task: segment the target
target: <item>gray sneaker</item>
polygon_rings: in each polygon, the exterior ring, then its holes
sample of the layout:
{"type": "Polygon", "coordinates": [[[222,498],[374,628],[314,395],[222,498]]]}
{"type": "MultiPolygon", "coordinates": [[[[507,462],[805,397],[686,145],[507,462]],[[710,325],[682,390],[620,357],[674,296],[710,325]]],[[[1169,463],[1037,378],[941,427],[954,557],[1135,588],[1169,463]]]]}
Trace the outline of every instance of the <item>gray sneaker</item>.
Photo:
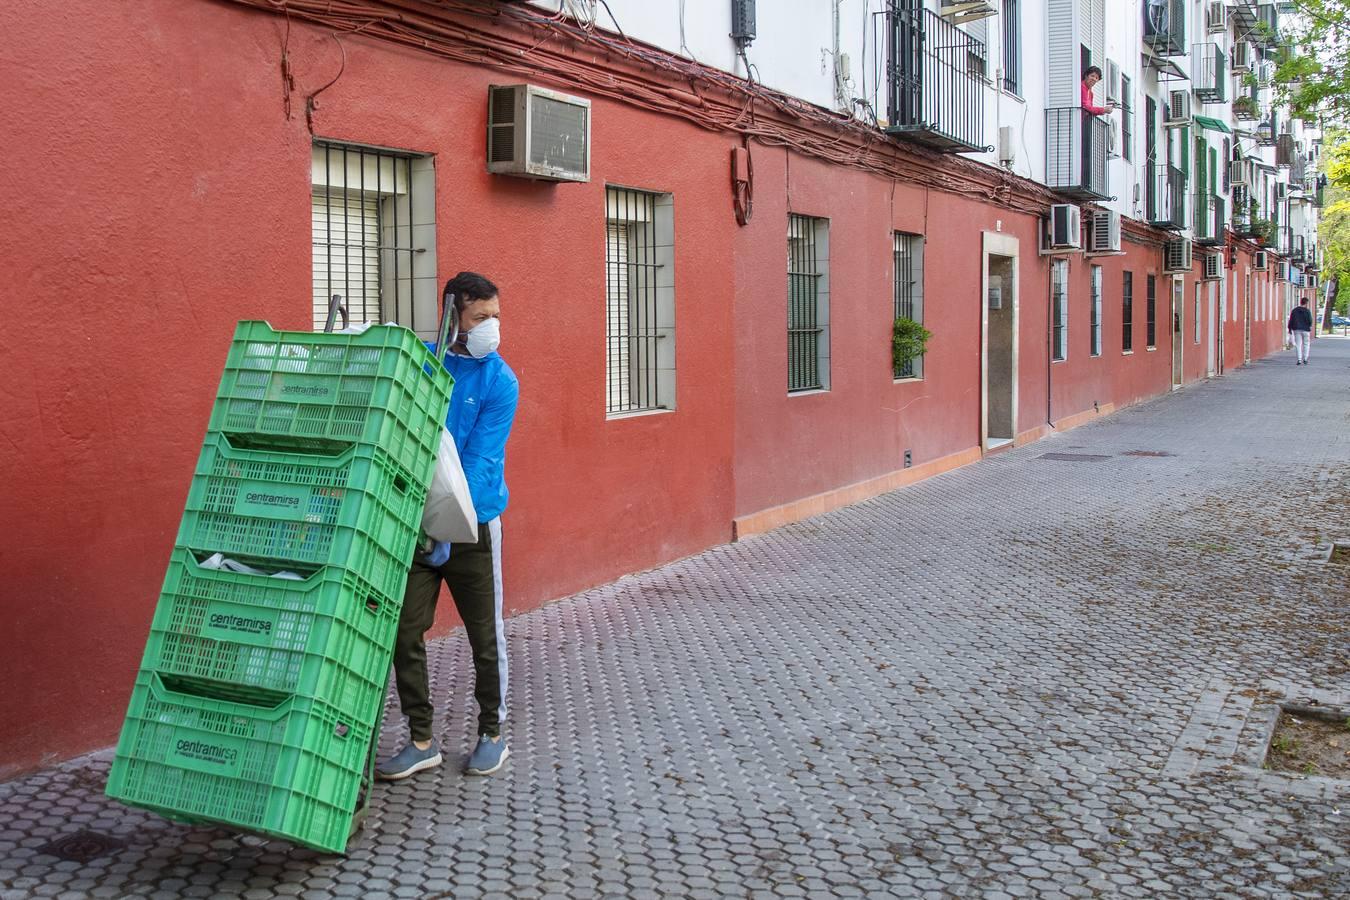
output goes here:
{"type": "Polygon", "coordinates": [[[485,735],[480,735],[479,740],[465,768],[465,774],[483,776],[492,774],[499,770],[509,756],[509,749],[504,738],[499,736],[495,739],[485,735]]]}
{"type": "Polygon", "coordinates": [[[434,740],[426,750],[419,749],[411,741],[395,756],[378,764],[376,768],[376,777],[380,780],[390,781],[404,779],[418,772],[441,764],[442,757],[434,740]]]}

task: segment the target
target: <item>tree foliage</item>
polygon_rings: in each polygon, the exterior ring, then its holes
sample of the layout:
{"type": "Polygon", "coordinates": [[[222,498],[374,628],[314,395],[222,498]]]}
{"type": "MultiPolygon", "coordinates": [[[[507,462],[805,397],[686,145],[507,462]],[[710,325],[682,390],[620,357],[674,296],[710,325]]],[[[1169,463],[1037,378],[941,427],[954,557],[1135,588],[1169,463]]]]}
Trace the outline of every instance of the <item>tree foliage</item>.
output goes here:
{"type": "Polygon", "coordinates": [[[1289,107],[1292,117],[1311,122],[1350,123],[1350,67],[1345,64],[1350,55],[1350,0],[1292,0],[1296,15],[1285,17],[1282,27],[1287,49],[1280,55],[1275,74],[1281,101],[1289,107]]]}
{"type": "Polygon", "coordinates": [[[1338,287],[1336,307],[1343,313],[1350,302],[1350,261],[1350,133],[1336,128],[1324,134],[1324,150],[1322,161],[1328,181],[1325,189],[1324,202],[1319,223],[1319,243],[1323,250],[1323,280],[1336,279],[1338,287]]]}

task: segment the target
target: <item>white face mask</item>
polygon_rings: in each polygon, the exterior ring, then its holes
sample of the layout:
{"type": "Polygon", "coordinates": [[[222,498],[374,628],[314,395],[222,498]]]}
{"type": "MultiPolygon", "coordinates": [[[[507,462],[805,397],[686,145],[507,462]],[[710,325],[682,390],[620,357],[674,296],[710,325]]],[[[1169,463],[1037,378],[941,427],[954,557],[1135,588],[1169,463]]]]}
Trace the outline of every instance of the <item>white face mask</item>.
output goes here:
{"type": "Polygon", "coordinates": [[[500,344],[500,321],[496,318],[488,318],[465,334],[465,347],[468,353],[474,358],[481,359],[493,352],[500,344]]]}

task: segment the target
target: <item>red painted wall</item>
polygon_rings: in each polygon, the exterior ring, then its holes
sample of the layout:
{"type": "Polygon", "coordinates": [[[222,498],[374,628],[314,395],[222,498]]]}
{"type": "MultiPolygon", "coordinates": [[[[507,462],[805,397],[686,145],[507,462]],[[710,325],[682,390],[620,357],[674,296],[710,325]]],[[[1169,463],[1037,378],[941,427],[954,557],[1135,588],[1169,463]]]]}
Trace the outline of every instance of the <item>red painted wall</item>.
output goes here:
{"type": "MultiPolygon", "coordinates": [[[[348,36],[343,76],[322,94],[314,125],[317,136],[437,155],[437,251],[442,277],[466,267],[490,274],[502,288],[505,355],[521,377],[522,403],[507,462],[513,502],[504,520],[508,607],[513,612],[730,539],[732,518],[900,469],[905,448],[918,464],[977,446],[980,426],[981,231],[1000,231],[1021,240],[1018,431],[1046,421],[1049,261],[1036,255],[1037,219],[963,197],[943,195],[756,145],[754,221],[736,227],[727,180],[731,138],[599,99],[593,105],[592,183],[554,186],[486,175],[482,161],[487,71],[348,36]],[[607,422],[604,412],[604,184],[671,192],[675,196],[678,395],[676,411],[607,422]],[[830,218],[831,390],[807,396],[787,396],[786,222],[789,211],[830,218]],[[890,371],[891,231],[926,233],[925,323],[933,332],[922,381],[894,383],[890,371]]],[[[168,559],[229,338],[238,318],[262,318],[281,328],[308,328],[311,295],[310,148],[303,98],[335,75],[341,56],[327,33],[293,23],[288,47],[296,75],[293,117],[285,118],[279,69],[285,19],[207,2],[82,0],[62,5],[11,2],[0,8],[9,115],[0,136],[11,214],[0,218],[0,250],[11,338],[0,350],[1,532],[0,631],[7,641],[0,668],[0,779],[114,740],[168,559]]],[[[1157,250],[1127,243],[1127,256],[1104,259],[1103,356],[1087,358],[1087,261],[1071,262],[1070,358],[1052,369],[1053,419],[1102,404],[1127,404],[1167,389],[1170,374],[1165,279],[1159,278],[1159,350],[1144,352],[1145,272],[1157,269],[1157,250]],[[1135,271],[1135,354],[1120,355],[1119,272],[1135,271]]]]}

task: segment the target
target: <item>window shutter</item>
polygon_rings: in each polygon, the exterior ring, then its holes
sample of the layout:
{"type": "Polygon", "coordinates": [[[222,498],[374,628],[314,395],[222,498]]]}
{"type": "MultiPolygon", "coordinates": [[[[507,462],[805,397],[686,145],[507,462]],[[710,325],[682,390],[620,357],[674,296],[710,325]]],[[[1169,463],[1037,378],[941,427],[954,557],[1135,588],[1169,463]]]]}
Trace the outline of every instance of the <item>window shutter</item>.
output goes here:
{"type": "Polygon", "coordinates": [[[627,225],[610,222],[606,228],[606,329],[611,345],[607,354],[607,370],[606,374],[610,408],[624,410],[630,408],[631,392],[630,301],[628,263],[629,234],[627,225]]]}
{"type": "Polygon", "coordinates": [[[314,330],[321,331],[326,323],[331,295],[341,294],[353,324],[365,321],[381,321],[380,298],[379,203],[375,196],[340,190],[317,188],[312,193],[313,261],[313,308],[314,330]]]}

